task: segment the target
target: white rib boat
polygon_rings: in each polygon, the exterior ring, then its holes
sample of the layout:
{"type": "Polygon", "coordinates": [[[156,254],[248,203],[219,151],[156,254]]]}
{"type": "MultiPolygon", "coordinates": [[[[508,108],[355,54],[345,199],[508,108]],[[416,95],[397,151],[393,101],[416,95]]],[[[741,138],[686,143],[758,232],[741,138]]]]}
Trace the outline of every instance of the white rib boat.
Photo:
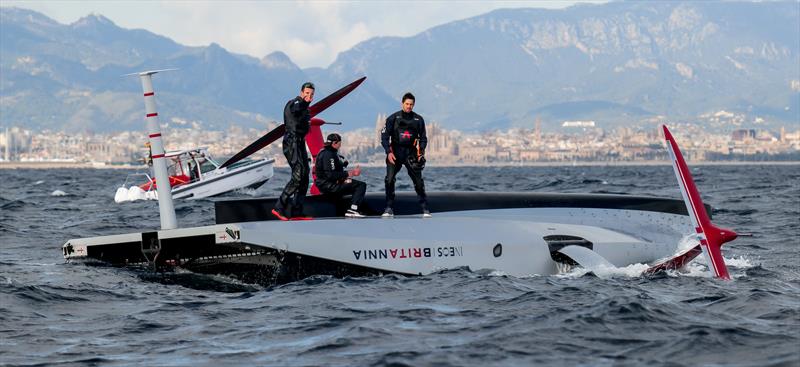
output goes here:
{"type": "MultiPolygon", "coordinates": [[[[220,164],[214,160],[206,147],[166,152],[165,157],[168,161],[168,171],[171,190],[174,199],[194,199],[210,197],[241,189],[257,189],[271,179],[274,174],[273,165],[275,159],[267,158],[255,160],[245,159],[229,166],[220,168],[220,164]]],[[[122,187],[118,188],[114,198],[116,202],[129,201],[139,199],[157,199],[156,191],[157,187],[155,177],[148,174],[135,174],[129,175],[122,187]],[[143,177],[147,180],[143,183],[127,186],[132,177],[143,177]]]]}

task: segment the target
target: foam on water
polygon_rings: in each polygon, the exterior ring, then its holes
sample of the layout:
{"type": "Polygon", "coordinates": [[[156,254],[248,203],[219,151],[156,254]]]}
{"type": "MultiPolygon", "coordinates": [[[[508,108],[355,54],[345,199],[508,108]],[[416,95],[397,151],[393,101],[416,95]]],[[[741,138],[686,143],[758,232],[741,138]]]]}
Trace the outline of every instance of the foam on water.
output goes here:
{"type": "Polygon", "coordinates": [[[60,196],[65,196],[67,195],[66,192],[65,192],[61,190],[55,190],[49,195],[53,196],[62,197],[60,196]]]}
{"type": "Polygon", "coordinates": [[[675,255],[695,247],[700,244],[699,240],[696,234],[687,234],[679,241],[675,255]]]}
{"type": "Polygon", "coordinates": [[[675,276],[697,277],[704,278],[712,278],[713,276],[706,263],[706,261],[702,254],[701,254],[690,262],[683,268],[679,270],[673,271],[669,271],[668,274],[675,276]]]}
{"type": "MultiPolygon", "coordinates": [[[[600,278],[625,277],[634,278],[643,276],[644,272],[650,268],[649,264],[633,264],[623,267],[619,267],[600,265],[596,266],[591,269],[587,269],[579,266],[570,268],[558,275],[562,277],[571,278],[581,277],[589,273],[591,273],[600,278]]],[[[704,277],[713,277],[705,262],[705,257],[701,254],[681,269],[666,272],[671,276],[704,277]]],[[[676,252],[673,256],[699,245],[696,235],[693,234],[685,236],[679,241],[676,252]]],[[[750,260],[743,256],[724,259],[726,264],[730,268],[739,268],[746,269],[754,266],[750,260]]],[[[742,277],[746,275],[743,273],[735,277],[742,277]]],[[[658,263],[660,260],[653,263],[658,263]]]]}
{"type": "MultiPolygon", "coordinates": [[[[707,265],[705,257],[701,254],[690,262],[682,269],[668,272],[670,275],[691,277],[712,278],[713,276],[707,265]]],[[[741,271],[734,272],[735,269],[748,269],[756,266],[750,260],[743,256],[738,257],[724,258],[724,261],[728,268],[732,278],[735,279],[746,277],[746,273],[741,271]]]]}
{"type": "Polygon", "coordinates": [[[493,270],[487,275],[489,276],[491,276],[504,277],[509,275],[505,272],[497,270],[493,270]]]}
{"type": "Polygon", "coordinates": [[[249,196],[254,197],[258,196],[260,194],[259,189],[247,188],[241,188],[234,190],[235,195],[236,194],[240,194],[249,196]]]}
{"type": "Polygon", "coordinates": [[[565,272],[558,274],[557,277],[570,278],[579,278],[584,276],[589,273],[593,273],[597,277],[605,279],[618,277],[635,278],[641,277],[646,270],[650,268],[650,266],[646,264],[632,264],[624,267],[620,267],[601,265],[595,267],[591,269],[587,269],[582,267],[574,267],[565,272]]]}
{"type": "Polygon", "coordinates": [[[741,255],[743,256],[729,258],[725,258],[725,263],[730,267],[742,268],[745,269],[755,267],[756,265],[752,263],[748,257],[741,255]]]}

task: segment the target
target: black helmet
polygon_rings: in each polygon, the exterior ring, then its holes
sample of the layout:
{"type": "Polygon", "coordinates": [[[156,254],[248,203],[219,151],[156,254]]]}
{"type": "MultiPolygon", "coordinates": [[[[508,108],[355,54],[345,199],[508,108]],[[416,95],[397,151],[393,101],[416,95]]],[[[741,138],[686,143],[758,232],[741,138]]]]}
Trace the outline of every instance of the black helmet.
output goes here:
{"type": "Polygon", "coordinates": [[[335,133],[332,133],[328,135],[326,140],[326,144],[329,145],[335,142],[341,142],[342,140],[341,136],[339,134],[335,133]]]}
{"type": "Polygon", "coordinates": [[[415,170],[419,171],[424,169],[425,168],[426,160],[424,156],[421,156],[417,157],[413,154],[410,154],[407,160],[410,167],[415,170]]]}

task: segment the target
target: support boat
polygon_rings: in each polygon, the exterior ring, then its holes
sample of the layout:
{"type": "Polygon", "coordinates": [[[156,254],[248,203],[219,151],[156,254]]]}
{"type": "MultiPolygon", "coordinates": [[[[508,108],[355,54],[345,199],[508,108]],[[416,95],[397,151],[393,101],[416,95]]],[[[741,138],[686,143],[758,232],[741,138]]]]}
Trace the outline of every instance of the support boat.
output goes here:
{"type": "MultiPolygon", "coordinates": [[[[164,157],[170,161],[167,168],[172,195],[174,199],[196,199],[210,197],[241,189],[258,189],[273,177],[274,173],[273,165],[275,161],[272,157],[254,160],[250,159],[244,159],[233,164],[225,167],[213,159],[206,147],[166,152],[164,157]]],[[[129,174],[122,186],[118,188],[115,197],[116,203],[140,199],[157,199],[157,183],[155,177],[148,174],[129,174]],[[130,179],[144,176],[146,182],[128,186],[130,179]]]]}

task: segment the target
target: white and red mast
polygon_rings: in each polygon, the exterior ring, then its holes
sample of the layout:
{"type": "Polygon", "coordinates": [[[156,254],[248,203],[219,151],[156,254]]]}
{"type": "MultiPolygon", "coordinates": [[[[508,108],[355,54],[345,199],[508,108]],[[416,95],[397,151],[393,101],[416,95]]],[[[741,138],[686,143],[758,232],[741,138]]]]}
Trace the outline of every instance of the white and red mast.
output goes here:
{"type": "Polygon", "coordinates": [[[161,226],[162,230],[178,228],[167,168],[167,165],[158,116],[156,110],[155,95],[152,82],[152,75],[161,72],[176,69],[160,70],[146,71],[128,75],[138,75],[141,80],[144,97],[146,113],[146,123],[149,140],[151,146],[153,167],[156,180],[161,226]]]}

